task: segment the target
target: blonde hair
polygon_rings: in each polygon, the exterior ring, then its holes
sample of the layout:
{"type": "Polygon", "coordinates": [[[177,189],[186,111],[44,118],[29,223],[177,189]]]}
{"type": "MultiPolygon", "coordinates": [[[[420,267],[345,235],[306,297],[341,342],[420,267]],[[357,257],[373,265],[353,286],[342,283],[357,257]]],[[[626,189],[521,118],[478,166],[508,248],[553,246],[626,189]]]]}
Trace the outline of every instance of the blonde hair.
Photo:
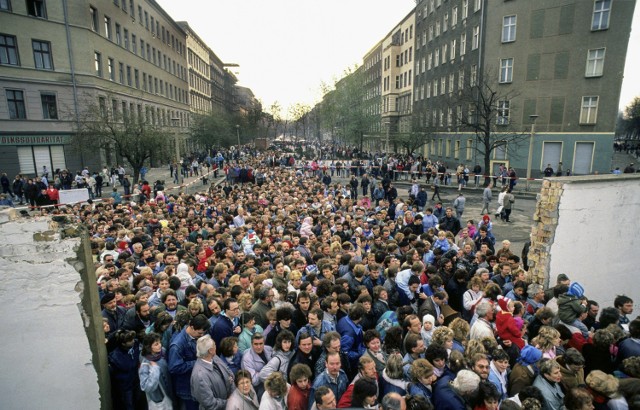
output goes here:
{"type": "Polygon", "coordinates": [[[468,322],[463,319],[458,317],[452,321],[449,325],[449,327],[452,331],[454,340],[457,340],[463,344],[465,344],[470,330],[470,326],[468,322]]]}
{"type": "Polygon", "coordinates": [[[559,331],[552,327],[548,326],[541,326],[538,335],[536,338],[535,337],[537,346],[542,352],[550,351],[554,346],[554,339],[561,337],[559,331]]]}
{"type": "Polygon", "coordinates": [[[302,278],[302,274],[297,270],[292,270],[289,275],[290,282],[291,281],[297,280],[302,278]]]}
{"type": "Polygon", "coordinates": [[[198,298],[197,297],[195,298],[189,302],[188,307],[189,311],[190,310],[193,308],[197,308],[199,311],[199,313],[203,313],[204,309],[204,307],[202,301],[198,298]]]}
{"type": "Polygon", "coordinates": [[[454,336],[454,332],[449,328],[445,326],[441,326],[436,328],[433,332],[432,339],[431,343],[440,346],[444,346],[447,341],[452,340],[454,336]]]}

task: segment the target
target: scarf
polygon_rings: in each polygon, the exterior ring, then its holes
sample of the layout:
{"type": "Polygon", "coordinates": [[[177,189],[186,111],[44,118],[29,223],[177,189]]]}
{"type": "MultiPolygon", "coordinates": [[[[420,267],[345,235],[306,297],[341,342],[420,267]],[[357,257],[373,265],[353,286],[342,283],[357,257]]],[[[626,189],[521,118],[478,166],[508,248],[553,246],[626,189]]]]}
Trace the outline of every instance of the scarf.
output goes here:
{"type": "Polygon", "coordinates": [[[156,354],[150,354],[143,356],[148,360],[154,362],[156,362],[164,358],[165,356],[164,350],[163,350],[156,354]]]}

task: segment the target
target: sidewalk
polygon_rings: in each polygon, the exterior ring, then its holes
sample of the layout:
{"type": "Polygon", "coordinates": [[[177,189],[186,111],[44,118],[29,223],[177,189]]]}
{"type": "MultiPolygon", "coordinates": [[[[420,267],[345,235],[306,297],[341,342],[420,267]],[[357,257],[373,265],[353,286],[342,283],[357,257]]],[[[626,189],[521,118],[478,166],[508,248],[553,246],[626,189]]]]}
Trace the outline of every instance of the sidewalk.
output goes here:
{"type": "MultiPolygon", "coordinates": [[[[204,167],[204,174],[208,179],[207,183],[203,184],[202,179],[203,175],[182,178],[179,184],[174,183],[174,179],[170,176],[169,166],[155,168],[150,168],[146,174],[145,179],[153,187],[154,183],[158,180],[164,181],[164,193],[168,195],[171,194],[176,194],[180,192],[185,192],[188,194],[193,194],[197,192],[203,192],[208,190],[210,184],[218,184],[224,181],[224,172],[218,169],[218,178],[213,178],[214,172],[207,173],[204,167]]],[[[106,187],[103,187],[103,197],[108,197],[112,190],[112,186],[106,187]]],[[[124,189],[121,185],[117,185],[117,190],[123,195],[124,189]]]]}

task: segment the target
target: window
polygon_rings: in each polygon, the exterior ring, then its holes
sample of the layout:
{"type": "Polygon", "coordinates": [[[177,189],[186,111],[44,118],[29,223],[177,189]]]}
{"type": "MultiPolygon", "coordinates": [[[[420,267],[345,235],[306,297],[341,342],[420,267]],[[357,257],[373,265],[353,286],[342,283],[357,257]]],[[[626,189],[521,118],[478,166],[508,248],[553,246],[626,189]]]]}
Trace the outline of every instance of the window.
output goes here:
{"type": "Polygon", "coordinates": [[[500,59],[500,74],[499,83],[511,83],[513,79],[513,58],[500,59]]]}
{"type": "Polygon", "coordinates": [[[588,51],[585,77],[597,77],[603,75],[604,62],[605,56],[605,48],[600,48],[598,49],[592,49],[588,51]]]}
{"type": "Polygon", "coordinates": [[[468,6],[469,0],[463,0],[462,5],[462,18],[463,20],[467,18],[468,16],[468,6]]]}
{"type": "Polygon", "coordinates": [[[123,63],[119,63],[119,82],[122,84],[124,84],[124,65],[123,63]]]}
{"type": "Polygon", "coordinates": [[[91,28],[94,32],[98,32],[99,28],[98,27],[98,11],[94,7],[90,7],[90,18],[91,28]]]}
{"type": "Polygon", "coordinates": [[[598,100],[599,96],[587,96],[582,98],[582,102],[580,118],[580,124],[595,124],[597,119],[598,100]]]}
{"type": "Polygon", "coordinates": [[[148,30],[149,30],[149,16],[147,11],[144,11],[145,28],[148,30]]]}
{"type": "Polygon", "coordinates": [[[129,33],[127,29],[124,29],[124,48],[128,50],[129,50],[129,33]]]}
{"type": "Polygon", "coordinates": [[[110,17],[106,16],[104,18],[105,33],[105,37],[109,39],[109,40],[113,40],[112,39],[111,21],[110,17]]]}
{"type": "Polygon", "coordinates": [[[116,40],[116,44],[121,45],[122,45],[121,28],[120,24],[116,23],[115,26],[115,32],[116,40]]]}
{"type": "Polygon", "coordinates": [[[452,72],[449,76],[449,92],[450,94],[453,93],[455,84],[455,74],[453,73],[452,72]]]}
{"type": "Polygon", "coordinates": [[[49,42],[36,40],[32,40],[32,44],[34,56],[35,67],[38,69],[53,70],[53,65],[51,51],[51,46],[49,42]]]}
{"type": "Polygon", "coordinates": [[[13,65],[19,65],[18,51],[16,43],[16,37],[10,35],[0,34],[0,64],[13,65]]]}
{"type": "Polygon", "coordinates": [[[135,86],[138,90],[140,87],[139,74],[139,70],[135,68],[134,73],[135,86]]]}
{"type": "Polygon", "coordinates": [[[52,93],[41,93],[41,100],[43,112],[43,119],[58,119],[57,104],[56,99],[56,95],[52,93]]]}
{"type": "Polygon", "coordinates": [[[457,25],[458,17],[458,7],[456,6],[452,8],[451,19],[451,26],[453,29],[457,25]]]}
{"type": "Polygon", "coordinates": [[[130,8],[129,12],[133,20],[134,18],[135,20],[135,8],[134,1],[132,0],[130,0],[130,8]]]}
{"type": "Polygon", "coordinates": [[[478,72],[477,65],[475,64],[471,66],[470,77],[470,86],[476,86],[477,84],[477,70],[478,72]]]}
{"type": "Polygon", "coordinates": [[[27,0],[27,11],[28,15],[41,18],[46,18],[45,0],[27,0]]]}
{"type": "Polygon", "coordinates": [[[443,76],[440,81],[441,81],[440,88],[440,95],[444,95],[446,92],[446,77],[443,76]]]}
{"type": "Polygon", "coordinates": [[[516,15],[508,16],[503,17],[502,40],[503,43],[508,42],[512,42],[516,40],[516,15]]]}
{"type": "Polygon", "coordinates": [[[510,100],[499,100],[498,103],[497,117],[496,119],[498,125],[505,125],[509,124],[510,116],[510,100]]]}
{"type": "Polygon", "coordinates": [[[437,67],[439,65],[440,57],[440,50],[438,49],[436,49],[434,55],[434,67],[437,67]]]}
{"type": "Polygon", "coordinates": [[[127,78],[127,84],[128,86],[132,86],[132,79],[131,70],[131,66],[127,66],[126,70],[127,78]]]}
{"type": "Polygon", "coordinates": [[[446,12],[443,18],[443,22],[442,31],[443,33],[447,31],[448,29],[449,16],[446,12]]]}
{"type": "Polygon", "coordinates": [[[464,68],[463,68],[459,70],[458,79],[458,89],[461,90],[464,88],[464,81],[465,73],[464,68]]]}
{"type": "Polygon", "coordinates": [[[479,47],[479,42],[480,28],[479,26],[475,26],[473,29],[472,48],[473,51],[479,47]]]}
{"type": "Polygon", "coordinates": [[[451,61],[455,60],[456,56],[456,45],[457,41],[456,39],[452,39],[450,45],[450,57],[449,57],[451,61]]]}
{"type": "Polygon", "coordinates": [[[143,13],[142,6],[138,5],[138,16],[139,24],[142,25],[143,23],[143,13]]]}
{"type": "Polygon", "coordinates": [[[440,35],[441,31],[441,25],[440,21],[437,21],[435,25],[435,36],[436,38],[440,35]]]}
{"type": "Polygon", "coordinates": [[[466,52],[466,47],[467,35],[466,33],[462,33],[461,35],[460,42],[460,55],[463,56],[466,52]]]}
{"type": "Polygon", "coordinates": [[[611,0],[596,0],[594,4],[594,9],[593,14],[592,25],[591,30],[601,30],[608,29],[609,25],[609,19],[611,7],[611,0]]]}
{"type": "Polygon", "coordinates": [[[23,91],[17,90],[10,90],[6,90],[6,95],[9,112],[9,119],[26,119],[26,113],[24,95],[23,91]]]}
{"type": "Polygon", "coordinates": [[[95,74],[100,77],[102,77],[102,66],[101,53],[97,52],[94,53],[95,70],[95,74]]]}
{"type": "Polygon", "coordinates": [[[135,54],[137,54],[137,38],[135,34],[132,34],[131,37],[131,43],[132,49],[131,51],[135,54]]]}
{"type": "Polygon", "coordinates": [[[475,4],[474,9],[475,12],[479,11],[481,9],[482,1],[484,0],[475,0],[475,4]]]}
{"type": "Polygon", "coordinates": [[[151,16],[150,18],[151,24],[150,22],[151,28],[151,33],[154,34],[155,34],[155,21],[153,16],[151,16]]]}
{"type": "Polygon", "coordinates": [[[105,97],[99,97],[99,106],[100,112],[103,117],[106,117],[107,114],[106,101],[105,97]]]}
{"type": "Polygon", "coordinates": [[[0,10],[4,10],[11,11],[11,5],[10,0],[0,0],[0,10]]]}
{"type": "Polygon", "coordinates": [[[127,7],[126,0],[122,0],[121,5],[122,9],[126,14],[127,10],[127,7]]]}
{"type": "Polygon", "coordinates": [[[115,63],[113,58],[108,58],[108,72],[109,80],[114,81],[115,81],[115,63]]]}

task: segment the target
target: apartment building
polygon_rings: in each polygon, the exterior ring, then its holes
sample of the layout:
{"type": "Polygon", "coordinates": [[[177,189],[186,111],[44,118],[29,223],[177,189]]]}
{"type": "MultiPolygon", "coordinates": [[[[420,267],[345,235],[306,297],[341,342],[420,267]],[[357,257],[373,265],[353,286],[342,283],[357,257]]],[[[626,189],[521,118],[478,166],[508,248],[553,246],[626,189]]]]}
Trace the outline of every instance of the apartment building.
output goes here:
{"type": "Polygon", "coordinates": [[[416,7],[416,56],[413,125],[415,131],[425,130],[433,133],[433,138],[423,151],[428,158],[444,160],[451,166],[462,162],[470,165],[484,163],[484,154],[472,129],[460,124],[475,115],[473,104],[465,104],[460,96],[480,82],[489,85],[497,97],[494,103],[493,138],[505,141],[490,152],[490,173],[502,164],[513,167],[524,177],[529,167],[529,143],[533,144],[531,167],[531,177],[538,177],[549,163],[556,170],[561,161],[563,170],[571,170],[572,174],[609,173],[616,117],[631,24],[635,1],[597,0],[520,0],[502,1],[472,0],[421,0],[416,7]]]}
{"type": "Polygon", "coordinates": [[[115,113],[136,115],[158,126],[165,126],[178,133],[185,133],[189,125],[189,93],[186,32],[153,0],[99,0],[89,1],[1,0],[0,6],[0,154],[2,171],[12,176],[18,173],[30,175],[39,174],[45,165],[48,170],[63,169],[78,171],[84,166],[94,169],[106,163],[114,164],[116,159],[110,152],[78,153],[70,144],[76,121],[88,106],[96,104],[115,113]]]}
{"type": "Polygon", "coordinates": [[[414,90],[413,82],[414,78],[413,66],[415,41],[415,14],[412,10],[382,41],[382,89],[381,93],[382,107],[381,122],[389,133],[406,133],[411,131],[413,94],[414,90]]]}

